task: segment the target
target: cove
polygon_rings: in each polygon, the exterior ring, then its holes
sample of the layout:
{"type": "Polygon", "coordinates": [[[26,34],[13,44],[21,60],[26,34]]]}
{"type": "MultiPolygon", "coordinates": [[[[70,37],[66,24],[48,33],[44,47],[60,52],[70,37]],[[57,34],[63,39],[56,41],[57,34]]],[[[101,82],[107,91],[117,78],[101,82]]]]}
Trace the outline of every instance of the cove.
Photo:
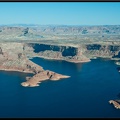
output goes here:
{"type": "Polygon", "coordinates": [[[47,60],[40,58],[33,58],[32,61],[41,66],[46,70],[50,70],[61,74],[70,75],[71,77],[67,79],[63,79],[58,81],[50,81],[48,80],[41,83],[39,87],[31,87],[25,88],[20,85],[21,82],[25,81],[25,77],[30,75],[24,73],[0,71],[0,96],[1,94],[0,103],[0,118],[11,118],[9,117],[16,118],[120,118],[120,110],[117,110],[107,102],[111,99],[119,99],[118,95],[120,92],[120,75],[117,69],[118,66],[112,60],[102,59],[94,59],[90,62],[84,63],[72,63],[64,61],[47,60]]]}

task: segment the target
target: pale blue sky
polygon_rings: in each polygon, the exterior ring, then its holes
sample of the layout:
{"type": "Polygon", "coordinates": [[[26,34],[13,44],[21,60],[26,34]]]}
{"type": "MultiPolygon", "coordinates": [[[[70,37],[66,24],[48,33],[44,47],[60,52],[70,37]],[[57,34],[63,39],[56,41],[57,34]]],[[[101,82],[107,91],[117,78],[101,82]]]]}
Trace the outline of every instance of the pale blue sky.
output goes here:
{"type": "Polygon", "coordinates": [[[43,25],[50,24],[69,25],[120,25],[120,2],[0,2],[0,24],[15,24],[19,23],[32,24],[39,24],[43,25]]]}

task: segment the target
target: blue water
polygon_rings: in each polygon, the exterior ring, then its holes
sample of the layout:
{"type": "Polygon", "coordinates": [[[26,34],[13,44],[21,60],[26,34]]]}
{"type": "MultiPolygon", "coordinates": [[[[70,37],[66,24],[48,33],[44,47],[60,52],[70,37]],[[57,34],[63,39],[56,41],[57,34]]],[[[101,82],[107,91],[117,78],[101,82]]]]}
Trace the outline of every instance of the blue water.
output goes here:
{"type": "Polygon", "coordinates": [[[115,118],[120,117],[120,110],[115,109],[113,106],[108,103],[109,100],[114,99],[118,99],[118,95],[120,92],[120,73],[118,73],[117,68],[118,66],[112,61],[105,59],[95,59],[90,62],[86,63],[81,63],[77,64],[71,63],[65,61],[61,61],[47,60],[39,58],[35,58],[31,60],[42,66],[46,70],[48,69],[59,73],[72,76],[67,79],[63,79],[59,81],[52,81],[48,80],[41,83],[39,87],[29,87],[27,88],[20,85],[21,82],[25,81],[25,77],[29,75],[24,73],[14,72],[9,72],[1,71],[0,74],[0,118],[4,117],[7,118],[13,117],[22,118],[52,118],[56,117],[59,118],[73,118],[71,117],[78,118],[115,118]]]}

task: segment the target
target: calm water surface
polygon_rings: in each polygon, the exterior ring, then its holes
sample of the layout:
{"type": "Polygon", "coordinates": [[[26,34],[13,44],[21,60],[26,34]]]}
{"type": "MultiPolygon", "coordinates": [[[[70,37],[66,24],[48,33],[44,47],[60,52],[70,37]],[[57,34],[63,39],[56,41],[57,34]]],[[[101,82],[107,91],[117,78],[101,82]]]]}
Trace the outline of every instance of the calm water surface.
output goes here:
{"type": "Polygon", "coordinates": [[[0,86],[1,84],[0,91],[0,117],[12,117],[23,118],[27,117],[31,118],[50,117],[64,118],[67,117],[72,118],[70,117],[79,118],[115,118],[120,117],[120,110],[117,110],[107,102],[111,99],[119,99],[117,95],[120,93],[120,75],[116,68],[118,67],[113,61],[102,59],[95,59],[90,62],[86,63],[82,63],[76,64],[63,61],[46,60],[39,58],[33,58],[32,61],[42,66],[46,71],[47,69],[66,75],[70,75],[71,77],[67,79],[63,79],[59,81],[50,81],[48,80],[41,83],[39,87],[29,87],[27,88],[20,85],[21,82],[25,81],[25,77],[32,74],[28,74],[16,72],[10,72],[0,71],[0,86]]]}

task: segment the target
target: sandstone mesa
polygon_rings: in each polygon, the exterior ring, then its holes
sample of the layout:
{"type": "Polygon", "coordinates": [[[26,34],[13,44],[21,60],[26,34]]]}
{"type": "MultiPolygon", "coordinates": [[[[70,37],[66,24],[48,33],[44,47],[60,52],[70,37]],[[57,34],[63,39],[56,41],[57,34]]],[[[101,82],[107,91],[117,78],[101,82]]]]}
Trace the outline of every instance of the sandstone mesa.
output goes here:
{"type": "Polygon", "coordinates": [[[26,78],[26,82],[21,83],[21,85],[26,87],[26,86],[30,87],[39,86],[38,82],[39,83],[40,83],[45,80],[58,80],[63,78],[67,78],[71,76],[67,76],[63,75],[47,70],[46,71],[40,66],[34,63],[28,59],[22,47],[23,47],[22,44],[18,43],[12,43],[12,45],[8,43],[3,43],[2,45],[1,43],[0,52],[0,70],[12,71],[16,71],[23,72],[32,73],[34,74],[33,77],[28,77],[26,78]],[[7,48],[4,47],[7,46],[7,48]],[[16,47],[13,47],[14,46],[16,47]]]}

